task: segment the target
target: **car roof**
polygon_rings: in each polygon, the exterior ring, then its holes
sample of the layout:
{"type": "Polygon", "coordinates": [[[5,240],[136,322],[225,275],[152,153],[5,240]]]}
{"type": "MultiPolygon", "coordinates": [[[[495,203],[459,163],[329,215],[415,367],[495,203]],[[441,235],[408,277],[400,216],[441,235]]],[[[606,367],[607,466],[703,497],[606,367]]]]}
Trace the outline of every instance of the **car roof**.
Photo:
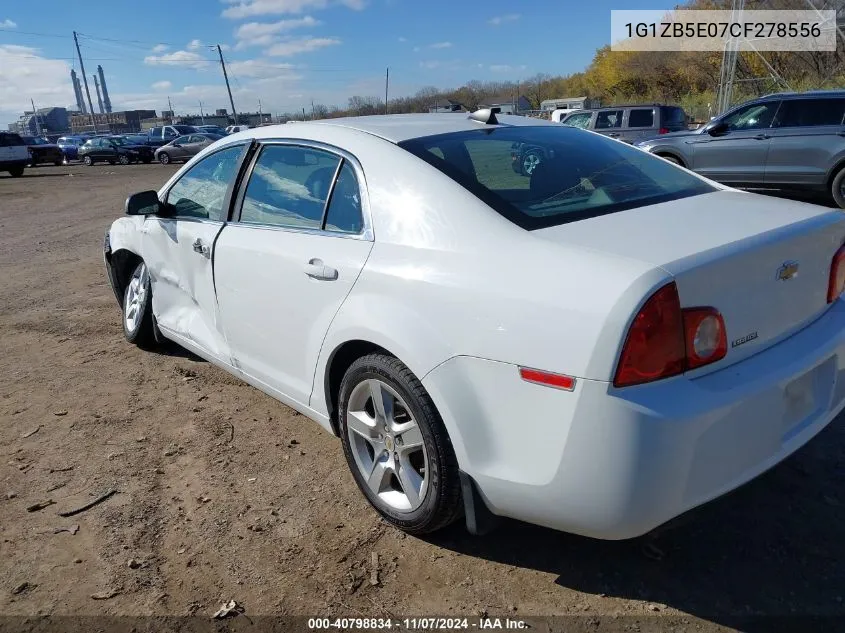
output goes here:
{"type": "MultiPolygon", "coordinates": [[[[296,127],[327,126],[343,127],[367,133],[395,143],[411,139],[449,133],[509,126],[534,126],[557,125],[545,120],[513,115],[496,115],[502,125],[488,125],[469,119],[467,113],[434,113],[432,114],[408,114],[378,115],[359,117],[348,117],[295,123],[296,127]]],[[[280,124],[251,129],[244,132],[249,136],[256,138],[271,138],[289,134],[288,124],[280,124]]]]}

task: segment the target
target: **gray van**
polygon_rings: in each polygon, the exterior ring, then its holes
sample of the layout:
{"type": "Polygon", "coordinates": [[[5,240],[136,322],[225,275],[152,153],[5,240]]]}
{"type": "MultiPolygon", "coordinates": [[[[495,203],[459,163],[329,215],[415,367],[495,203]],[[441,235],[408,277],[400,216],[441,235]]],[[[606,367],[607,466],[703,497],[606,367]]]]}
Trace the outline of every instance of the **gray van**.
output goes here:
{"type": "Polygon", "coordinates": [[[688,129],[686,112],[681,107],[656,104],[649,105],[624,105],[576,111],[567,115],[561,119],[561,124],[592,130],[607,136],[631,143],[655,136],[688,129]]]}
{"type": "Polygon", "coordinates": [[[801,93],[776,93],[743,103],[694,131],[659,136],[636,143],[637,147],[670,160],[709,178],[735,187],[789,191],[813,191],[831,195],[840,207],[845,208],[845,91],[821,90],[801,93]]]}

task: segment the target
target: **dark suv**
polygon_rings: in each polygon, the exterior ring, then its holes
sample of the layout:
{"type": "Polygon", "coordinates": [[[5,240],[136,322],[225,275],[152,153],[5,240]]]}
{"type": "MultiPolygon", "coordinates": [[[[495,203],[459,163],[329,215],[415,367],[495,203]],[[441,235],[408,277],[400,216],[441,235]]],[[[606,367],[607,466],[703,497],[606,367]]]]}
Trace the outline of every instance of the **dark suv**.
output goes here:
{"type": "Polygon", "coordinates": [[[744,103],[714,119],[698,130],[660,136],[635,143],[637,147],[663,157],[714,180],[740,188],[829,193],[840,207],[845,207],[845,91],[812,91],[803,93],[781,93],[769,95],[744,103]]]}

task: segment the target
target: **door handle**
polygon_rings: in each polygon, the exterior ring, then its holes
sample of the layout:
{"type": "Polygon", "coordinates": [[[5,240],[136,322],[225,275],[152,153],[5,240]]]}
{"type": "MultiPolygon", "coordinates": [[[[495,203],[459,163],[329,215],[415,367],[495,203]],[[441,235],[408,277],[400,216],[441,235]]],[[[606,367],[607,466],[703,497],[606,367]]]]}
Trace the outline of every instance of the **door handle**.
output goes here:
{"type": "Polygon", "coordinates": [[[620,134],[618,133],[608,133],[607,135],[610,137],[615,138],[620,136],[620,134]]]}
{"type": "Polygon", "coordinates": [[[756,140],[766,140],[772,137],[769,136],[771,135],[764,134],[762,133],[752,137],[756,140]]]}
{"type": "Polygon", "coordinates": [[[338,279],[338,271],[331,267],[327,266],[319,259],[313,257],[304,267],[305,274],[311,278],[319,280],[332,281],[338,279]]]}
{"type": "Polygon", "coordinates": [[[192,246],[194,251],[204,256],[208,257],[210,250],[208,246],[204,245],[203,241],[199,237],[195,241],[192,246]]]}

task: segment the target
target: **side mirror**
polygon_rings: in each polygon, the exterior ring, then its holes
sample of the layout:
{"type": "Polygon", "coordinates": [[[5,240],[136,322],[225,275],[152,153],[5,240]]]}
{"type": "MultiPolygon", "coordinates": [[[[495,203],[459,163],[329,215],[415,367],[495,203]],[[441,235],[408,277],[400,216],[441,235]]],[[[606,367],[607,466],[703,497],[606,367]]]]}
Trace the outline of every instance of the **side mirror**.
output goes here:
{"type": "Polygon", "coordinates": [[[707,129],[707,133],[712,136],[718,136],[726,133],[729,128],[727,124],[723,122],[717,122],[712,125],[707,129]]]}
{"type": "Polygon", "coordinates": [[[125,207],[125,211],[127,215],[155,215],[160,213],[163,207],[159,199],[156,191],[144,191],[130,195],[126,200],[125,207]]]}

